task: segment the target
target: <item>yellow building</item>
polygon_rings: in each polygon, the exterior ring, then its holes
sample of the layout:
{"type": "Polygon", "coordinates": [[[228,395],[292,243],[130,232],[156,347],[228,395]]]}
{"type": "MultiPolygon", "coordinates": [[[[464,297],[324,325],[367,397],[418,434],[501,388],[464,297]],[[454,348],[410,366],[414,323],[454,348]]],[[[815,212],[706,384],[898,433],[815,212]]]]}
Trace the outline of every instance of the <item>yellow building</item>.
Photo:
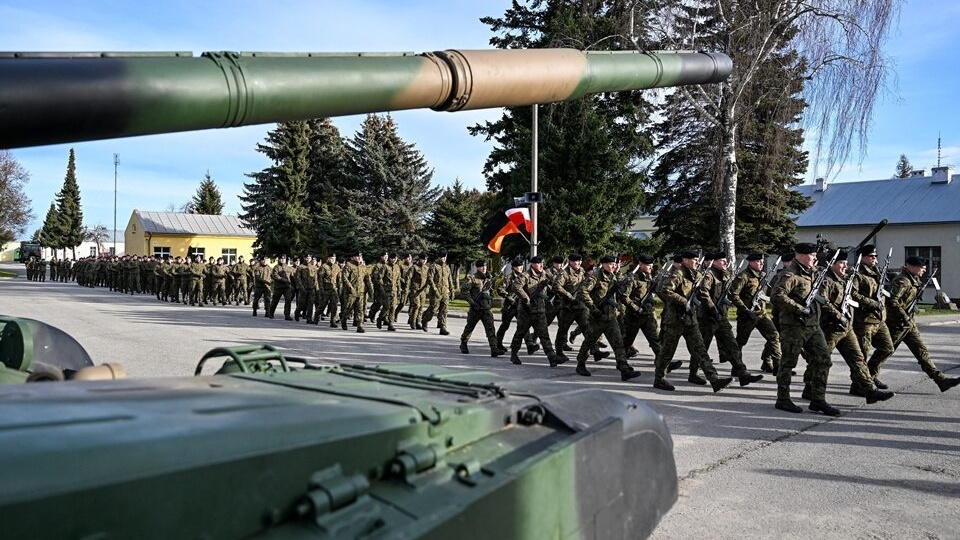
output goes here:
{"type": "Polygon", "coordinates": [[[253,244],[256,239],[255,232],[244,226],[236,216],[208,215],[165,212],[150,212],[134,210],[125,230],[125,253],[133,255],[149,255],[165,257],[182,257],[201,255],[206,259],[223,257],[228,264],[234,262],[238,256],[243,256],[247,261],[253,258],[253,244]]]}

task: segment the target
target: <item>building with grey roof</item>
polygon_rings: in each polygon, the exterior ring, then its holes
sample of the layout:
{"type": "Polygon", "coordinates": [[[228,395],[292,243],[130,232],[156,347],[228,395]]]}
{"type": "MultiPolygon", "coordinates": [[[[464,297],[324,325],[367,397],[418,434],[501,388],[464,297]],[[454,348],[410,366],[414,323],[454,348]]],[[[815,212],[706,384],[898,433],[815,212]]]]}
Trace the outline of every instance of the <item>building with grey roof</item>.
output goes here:
{"type": "MultiPolygon", "coordinates": [[[[919,256],[930,260],[929,270],[938,269],[938,278],[944,290],[951,298],[960,297],[960,175],[954,173],[952,167],[935,167],[928,176],[923,170],[915,171],[910,178],[855,182],[843,182],[831,183],[819,178],[816,183],[799,186],[793,189],[813,199],[813,205],[797,217],[798,241],[815,241],[818,234],[840,246],[855,246],[880,222],[885,219],[889,222],[871,243],[876,243],[881,265],[889,249],[893,248],[890,269],[900,268],[907,256],[919,256]]],[[[923,300],[932,303],[934,294],[928,293],[923,300]]]]}
{"type": "Polygon", "coordinates": [[[148,255],[163,257],[182,257],[199,255],[205,258],[216,258],[223,257],[229,264],[242,255],[247,261],[253,257],[253,244],[256,239],[256,233],[242,224],[237,216],[192,214],[168,212],[155,212],[134,210],[125,230],[125,245],[127,254],[148,255]]]}

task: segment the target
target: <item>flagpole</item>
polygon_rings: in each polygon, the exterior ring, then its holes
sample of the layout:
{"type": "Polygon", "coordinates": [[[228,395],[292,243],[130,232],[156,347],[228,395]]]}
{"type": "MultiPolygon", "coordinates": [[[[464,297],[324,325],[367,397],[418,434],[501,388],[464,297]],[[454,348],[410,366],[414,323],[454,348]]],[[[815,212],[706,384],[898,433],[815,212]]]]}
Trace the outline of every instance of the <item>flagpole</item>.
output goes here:
{"type": "MultiPolygon", "coordinates": [[[[531,193],[538,193],[538,104],[532,104],[532,145],[531,168],[531,193]]],[[[531,257],[537,256],[538,232],[538,203],[534,201],[530,205],[531,221],[532,227],[531,236],[528,240],[531,247],[531,257]]]]}

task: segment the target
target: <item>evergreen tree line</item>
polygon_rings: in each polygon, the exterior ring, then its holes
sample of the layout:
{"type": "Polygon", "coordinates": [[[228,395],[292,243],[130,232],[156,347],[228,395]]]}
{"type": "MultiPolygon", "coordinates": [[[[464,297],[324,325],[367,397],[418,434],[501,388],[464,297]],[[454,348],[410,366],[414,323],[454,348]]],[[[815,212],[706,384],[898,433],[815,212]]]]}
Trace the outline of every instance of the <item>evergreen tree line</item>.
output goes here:
{"type": "Polygon", "coordinates": [[[69,152],[67,168],[63,185],[51,203],[41,228],[34,233],[33,240],[39,243],[44,247],[63,250],[66,257],[66,249],[71,249],[72,257],[76,258],[75,248],[84,241],[86,232],[83,222],[80,191],[76,175],[76,162],[74,149],[70,148],[69,152]]]}

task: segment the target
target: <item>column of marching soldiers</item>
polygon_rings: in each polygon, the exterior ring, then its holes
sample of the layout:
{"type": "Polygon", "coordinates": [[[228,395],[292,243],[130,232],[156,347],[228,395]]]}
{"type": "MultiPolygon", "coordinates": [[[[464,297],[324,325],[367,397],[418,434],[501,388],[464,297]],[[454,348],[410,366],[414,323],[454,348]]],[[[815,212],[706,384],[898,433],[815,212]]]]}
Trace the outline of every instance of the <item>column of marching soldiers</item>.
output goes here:
{"type": "MultiPolygon", "coordinates": [[[[960,384],[960,377],[948,377],[933,363],[914,322],[918,300],[932,277],[923,258],[908,257],[896,278],[888,280],[889,255],[881,267],[874,244],[856,250],[856,265],[849,267],[849,254],[840,250],[817,254],[817,244],[801,243],[767,269],[764,254],[749,253],[735,270],[730,268],[727,254],[684,251],[658,269],[653,257],[641,253],[630,271],[621,268],[619,257],[605,256],[588,272],[579,254],[553,258],[546,269],[543,258],[514,259],[495,275],[483,260],[476,261],[459,289],[469,305],[465,329],[460,337],[460,353],[469,354],[469,340],[478,323],[483,325],[492,358],[509,354],[510,362],[520,365],[523,346],[529,356],[542,349],[551,368],[567,362],[576,334],[584,335],[576,355],[576,374],[589,378],[588,359],[598,362],[609,356],[603,338],[610,344],[622,382],[641,376],[627,361],[640,353],[633,343],[641,332],[655,357],[654,389],[675,391],[667,375],[684,364],[673,357],[682,337],[689,352],[688,383],[709,386],[717,393],[735,380],[745,387],[764,378],[747,370],[741,351],[755,329],[765,341],[758,368],[777,377],[776,409],[794,413],[803,412],[792,400],[791,383],[800,356],[806,361],[801,398],[809,402],[809,409],[833,417],[841,411],[827,402],[825,393],[832,351],[836,349],[850,368],[850,393],[872,404],[895,396],[879,377],[884,363],[903,342],[942,393],[960,384]],[[720,362],[731,365],[730,377],[721,377],[707,350],[715,338],[720,362]],[[500,326],[494,326],[493,294],[503,297],[500,326]],[[514,318],[517,326],[507,348],[503,342],[514,318]],[[736,309],[736,332],[727,315],[730,308],[736,309]],[[654,297],[664,304],[657,323],[654,297]],[[556,320],[557,326],[553,341],[547,328],[556,320]]],[[[285,319],[317,324],[328,318],[331,326],[363,333],[366,320],[392,332],[405,305],[409,329],[429,331],[428,323],[436,317],[439,333],[446,336],[448,302],[454,298],[454,280],[444,252],[437,253],[432,264],[424,252],[416,258],[383,252],[378,262],[368,266],[359,252],[342,262],[333,253],[322,262],[308,255],[289,264],[283,255],[273,267],[264,256],[249,266],[241,257],[231,266],[220,260],[159,259],[133,256],[50,261],[50,278],[56,281],[75,280],[80,286],[107,287],[120,293],[153,293],[158,300],[201,306],[209,304],[251,304],[256,317],[263,298],[263,315],[272,319],[282,298],[285,319]]],[[[45,267],[31,260],[28,278],[45,280],[45,267]]]]}

